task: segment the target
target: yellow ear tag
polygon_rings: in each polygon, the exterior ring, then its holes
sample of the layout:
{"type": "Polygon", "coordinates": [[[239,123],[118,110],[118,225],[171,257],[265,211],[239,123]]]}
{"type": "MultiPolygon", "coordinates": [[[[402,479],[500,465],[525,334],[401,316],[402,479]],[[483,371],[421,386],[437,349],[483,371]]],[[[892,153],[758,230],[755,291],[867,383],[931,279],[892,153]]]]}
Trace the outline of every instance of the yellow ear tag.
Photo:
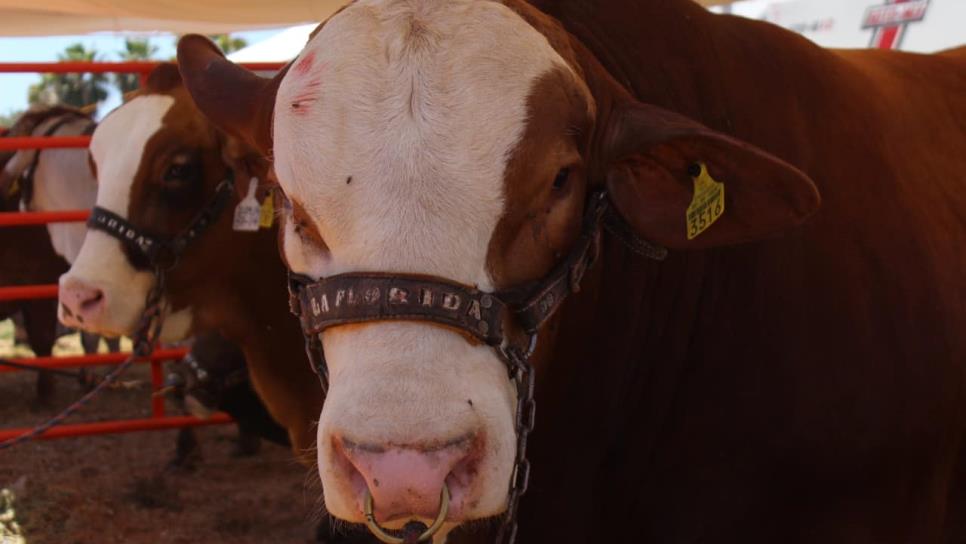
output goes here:
{"type": "Polygon", "coordinates": [[[259,224],[261,228],[270,228],[273,226],[275,217],[274,200],[273,195],[269,193],[261,204],[260,213],[260,219],[259,224]]]}
{"type": "Polygon", "coordinates": [[[725,211],[724,184],[716,181],[711,177],[705,164],[700,162],[700,173],[694,177],[694,196],[686,212],[687,234],[688,240],[692,240],[705,231],[721,217],[725,211]]]}

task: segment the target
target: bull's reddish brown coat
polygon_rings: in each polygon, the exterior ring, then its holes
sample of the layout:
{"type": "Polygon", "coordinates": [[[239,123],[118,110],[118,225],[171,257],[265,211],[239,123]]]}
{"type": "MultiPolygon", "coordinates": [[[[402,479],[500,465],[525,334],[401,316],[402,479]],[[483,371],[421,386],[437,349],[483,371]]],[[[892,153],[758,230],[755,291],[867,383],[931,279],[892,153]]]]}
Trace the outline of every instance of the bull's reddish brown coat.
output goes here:
{"type": "Polygon", "coordinates": [[[795,35],[764,23],[712,15],[686,0],[540,2],[540,7],[555,17],[638,99],[684,114],[718,130],[760,146],[803,170],[817,183],[824,203],[808,225],[778,240],[720,249],[673,252],[666,263],[647,262],[609,239],[587,290],[565,309],[551,363],[538,377],[539,424],[532,443],[533,483],[522,508],[522,542],[939,542],[964,511],[949,507],[964,426],[963,372],[966,361],[966,154],[966,51],[930,56],[874,51],[838,52],[821,49],[795,35]]]}

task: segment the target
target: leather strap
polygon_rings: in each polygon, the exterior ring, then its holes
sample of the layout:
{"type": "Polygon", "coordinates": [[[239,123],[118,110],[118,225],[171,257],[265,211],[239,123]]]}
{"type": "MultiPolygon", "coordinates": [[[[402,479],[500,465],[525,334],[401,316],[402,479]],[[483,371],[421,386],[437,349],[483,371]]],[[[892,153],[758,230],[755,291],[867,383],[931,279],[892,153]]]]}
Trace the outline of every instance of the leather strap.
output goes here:
{"type": "Polygon", "coordinates": [[[587,203],[582,232],[567,258],[558,265],[543,281],[522,306],[515,308],[515,314],[520,324],[528,334],[535,334],[540,328],[556,311],[570,294],[579,292],[582,279],[599,254],[599,226],[602,218],[610,207],[605,193],[599,192],[591,195],[591,200],[587,203]]]}
{"type": "Polygon", "coordinates": [[[119,240],[128,247],[145,256],[150,262],[154,262],[164,244],[157,238],[142,232],[120,215],[101,207],[93,207],[87,223],[88,228],[104,232],[119,240]]]}
{"type": "Polygon", "coordinates": [[[640,237],[634,232],[632,228],[620,214],[615,211],[613,207],[609,207],[603,218],[603,223],[604,228],[618,239],[627,247],[637,254],[653,260],[664,261],[668,254],[668,250],[664,247],[660,246],[640,237]]]}
{"type": "MultiPolygon", "coordinates": [[[[439,278],[427,278],[387,273],[348,273],[315,281],[302,276],[290,275],[290,310],[300,318],[305,336],[311,338],[334,326],[374,321],[401,320],[434,322],[459,329],[492,346],[507,346],[511,333],[508,325],[516,326],[532,338],[546,321],[553,315],[571,293],[579,292],[584,275],[596,260],[599,253],[601,224],[610,212],[609,202],[604,191],[592,194],[586,206],[581,234],[570,253],[520,304],[512,304],[509,293],[488,294],[477,289],[439,278]]],[[[642,241],[638,247],[657,247],[642,241]]],[[[528,346],[517,346],[526,352],[528,346]]],[[[661,253],[654,249],[653,256],[661,253]]]]}
{"type": "Polygon", "coordinates": [[[226,206],[234,192],[234,182],[231,176],[219,184],[214,195],[207,205],[202,209],[182,232],[170,240],[164,240],[144,232],[116,213],[101,207],[94,207],[87,223],[88,228],[107,233],[135,252],[144,255],[153,267],[169,268],[173,266],[189,244],[203,234],[217,219],[226,206]]]}
{"type": "Polygon", "coordinates": [[[305,334],[318,334],[333,326],[371,321],[398,320],[434,322],[464,330],[488,345],[500,345],[503,340],[503,319],[508,310],[505,304],[496,296],[452,282],[383,274],[362,274],[352,273],[326,278],[317,282],[304,285],[297,292],[299,315],[305,334]]]}

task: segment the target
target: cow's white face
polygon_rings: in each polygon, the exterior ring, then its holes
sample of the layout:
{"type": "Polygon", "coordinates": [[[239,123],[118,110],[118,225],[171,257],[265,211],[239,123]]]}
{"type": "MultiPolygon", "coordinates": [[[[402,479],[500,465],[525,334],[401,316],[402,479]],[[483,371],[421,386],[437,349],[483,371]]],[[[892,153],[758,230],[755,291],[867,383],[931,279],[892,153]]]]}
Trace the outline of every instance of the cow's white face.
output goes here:
{"type": "MultiPolygon", "coordinates": [[[[508,166],[529,127],[534,89],[550,73],[574,73],[541,34],[502,3],[465,0],[438,2],[369,0],[356,2],[327,22],[299,56],[279,88],[275,107],[274,140],[275,170],[289,202],[282,252],[293,271],[316,278],[349,272],[378,271],[438,276],[490,291],[499,286],[492,264],[493,235],[506,215],[508,166]]],[[[493,516],[504,510],[515,452],[515,394],[505,366],[492,348],[472,342],[459,333],[425,323],[387,322],[335,327],[321,335],[332,381],[318,429],[318,456],[327,509],[339,518],[361,523],[363,494],[367,486],[375,498],[377,519],[400,524],[412,516],[431,518],[437,513],[440,485],[445,481],[453,497],[449,520],[456,522],[493,516]]],[[[556,169],[574,158],[574,149],[544,149],[562,162],[537,182],[549,192],[556,169]]],[[[581,195],[576,193],[562,212],[570,219],[579,216],[581,195]]]]}
{"type": "MultiPolygon", "coordinates": [[[[112,336],[132,333],[143,311],[146,297],[156,280],[150,271],[135,269],[118,240],[101,231],[89,230],[72,268],[60,278],[59,318],[66,325],[112,336]]],[[[123,105],[106,117],[93,134],[90,146],[92,161],[96,167],[98,184],[96,205],[129,219],[132,190],[151,138],[161,129],[164,118],[175,102],[172,96],[152,94],[138,97],[123,105]]],[[[162,341],[181,340],[188,332],[192,320],[188,309],[167,315],[162,332],[162,341]]]]}

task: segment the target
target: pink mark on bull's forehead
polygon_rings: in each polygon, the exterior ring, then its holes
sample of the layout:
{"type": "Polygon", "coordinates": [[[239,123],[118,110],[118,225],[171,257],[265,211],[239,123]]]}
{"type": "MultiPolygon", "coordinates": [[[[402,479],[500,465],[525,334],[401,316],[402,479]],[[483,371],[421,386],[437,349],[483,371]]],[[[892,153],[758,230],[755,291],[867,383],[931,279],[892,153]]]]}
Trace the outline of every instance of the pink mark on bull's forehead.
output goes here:
{"type": "Polygon", "coordinates": [[[310,72],[315,61],[316,57],[314,52],[309,52],[294,65],[293,72],[299,76],[304,76],[310,72]]]}

